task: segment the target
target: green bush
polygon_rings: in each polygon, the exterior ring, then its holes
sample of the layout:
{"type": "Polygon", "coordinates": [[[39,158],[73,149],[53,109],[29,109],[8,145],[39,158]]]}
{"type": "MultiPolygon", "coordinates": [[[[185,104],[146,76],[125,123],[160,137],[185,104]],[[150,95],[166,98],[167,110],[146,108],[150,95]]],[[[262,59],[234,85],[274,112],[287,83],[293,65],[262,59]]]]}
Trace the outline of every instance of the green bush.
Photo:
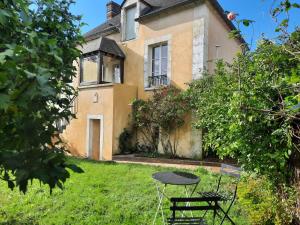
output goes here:
{"type": "Polygon", "coordinates": [[[157,154],[160,143],[165,155],[170,155],[171,158],[175,158],[177,155],[178,142],[179,138],[178,129],[184,125],[185,121],[184,119],[186,115],[188,107],[186,99],[185,99],[182,91],[172,86],[168,87],[162,87],[153,91],[153,95],[149,99],[145,100],[138,99],[133,102],[133,110],[132,117],[133,127],[137,130],[140,135],[141,143],[151,147],[153,153],[157,154]]]}
{"type": "Polygon", "coordinates": [[[125,154],[134,152],[133,140],[133,133],[129,130],[125,128],[121,134],[120,133],[119,140],[119,150],[121,153],[125,153],[125,154]]]}
{"type": "Polygon", "coordinates": [[[271,184],[265,179],[261,178],[248,177],[240,183],[238,192],[239,200],[240,204],[241,204],[248,215],[249,219],[253,225],[275,224],[271,222],[275,220],[276,210],[274,204],[276,200],[272,192],[271,184]]]}
{"type": "Polygon", "coordinates": [[[264,177],[252,176],[244,177],[242,181],[239,185],[238,200],[240,204],[246,213],[251,224],[256,225],[286,225],[291,224],[295,210],[295,203],[296,199],[295,196],[295,192],[292,188],[282,187],[282,191],[280,196],[275,192],[271,182],[264,177]]]}

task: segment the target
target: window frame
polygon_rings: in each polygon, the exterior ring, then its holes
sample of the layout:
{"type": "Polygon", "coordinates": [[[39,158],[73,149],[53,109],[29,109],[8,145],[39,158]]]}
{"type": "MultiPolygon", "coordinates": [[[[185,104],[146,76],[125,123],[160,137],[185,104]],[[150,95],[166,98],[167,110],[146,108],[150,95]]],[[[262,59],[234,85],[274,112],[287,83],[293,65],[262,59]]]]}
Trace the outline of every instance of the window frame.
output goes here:
{"type": "Polygon", "coordinates": [[[162,86],[169,86],[170,84],[170,80],[169,73],[170,73],[169,69],[170,57],[170,53],[169,51],[170,45],[169,41],[163,41],[150,45],[149,46],[149,59],[148,66],[149,70],[147,76],[147,87],[145,87],[146,90],[150,90],[158,88],[162,86]],[[158,59],[159,61],[159,72],[160,73],[156,74],[155,69],[155,64],[158,59]],[[155,57],[155,49],[156,49],[159,48],[159,57],[155,57]],[[163,60],[167,61],[166,62],[166,68],[164,68],[165,73],[163,73],[163,60]],[[166,56],[163,57],[163,47],[166,47],[166,56]]]}
{"type": "Polygon", "coordinates": [[[87,86],[99,84],[101,79],[100,77],[101,75],[101,68],[103,63],[101,62],[102,54],[101,55],[100,51],[95,51],[97,52],[93,52],[82,55],[80,59],[80,86],[87,86]],[[83,80],[84,72],[84,68],[83,63],[85,58],[92,56],[93,56],[96,55],[98,56],[97,67],[97,80],[93,81],[85,81],[83,80]]]}
{"type": "Polygon", "coordinates": [[[124,34],[123,41],[128,41],[135,40],[137,38],[136,23],[135,18],[136,20],[136,15],[138,11],[138,8],[136,3],[131,5],[130,5],[125,8],[124,11],[124,15],[125,13],[123,24],[125,29],[124,30],[124,34]],[[133,9],[135,8],[135,13],[133,22],[134,32],[134,37],[130,38],[127,38],[127,33],[128,35],[127,28],[127,16],[128,10],[133,9]]]}
{"type": "Polygon", "coordinates": [[[112,82],[106,83],[103,80],[103,71],[104,63],[103,56],[106,56],[115,58],[119,60],[120,75],[120,79],[121,83],[119,84],[123,84],[124,82],[124,58],[119,57],[111,55],[101,51],[96,51],[92,52],[84,54],[80,57],[80,61],[79,65],[80,69],[79,82],[79,86],[83,86],[81,87],[88,86],[106,84],[115,84],[114,79],[112,82]],[[97,76],[97,80],[95,81],[86,81],[88,82],[83,81],[84,70],[83,66],[83,62],[84,58],[89,57],[94,55],[98,55],[98,61],[97,63],[98,67],[97,76]]]}
{"type": "Polygon", "coordinates": [[[150,74],[152,77],[167,76],[168,76],[168,67],[169,61],[168,63],[169,55],[169,51],[168,53],[169,47],[168,42],[163,42],[156,44],[152,46],[151,47],[151,69],[150,74]],[[157,48],[161,49],[159,51],[159,75],[154,75],[155,73],[155,61],[158,60],[154,58],[155,50],[157,48]],[[164,75],[162,72],[162,59],[165,59],[167,63],[166,72],[164,75]],[[165,57],[162,56],[163,48],[163,46],[167,46],[167,56],[165,57]]]}

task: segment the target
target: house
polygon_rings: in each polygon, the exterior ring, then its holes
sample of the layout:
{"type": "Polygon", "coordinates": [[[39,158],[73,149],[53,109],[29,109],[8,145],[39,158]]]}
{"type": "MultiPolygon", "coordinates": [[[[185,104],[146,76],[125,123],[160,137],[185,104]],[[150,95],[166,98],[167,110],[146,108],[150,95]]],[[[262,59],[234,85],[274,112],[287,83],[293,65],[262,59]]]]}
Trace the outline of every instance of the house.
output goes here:
{"type": "MultiPolygon", "coordinates": [[[[113,155],[118,153],[118,138],[124,128],[128,127],[131,104],[134,99],[145,99],[149,97],[154,89],[162,85],[172,85],[184,90],[192,80],[200,78],[205,70],[212,71],[216,60],[222,58],[230,63],[237,52],[241,51],[242,39],[229,39],[228,34],[235,27],[227,18],[217,0],[126,0],[120,5],[112,1],[107,3],[107,21],[85,34],[86,43],[82,48],[83,55],[78,66],[78,77],[73,83],[78,90],[78,98],[74,101],[77,119],[72,120],[65,130],[63,135],[72,153],[78,155],[87,157],[97,160],[111,160],[113,155]]],[[[188,117],[185,125],[180,130],[180,138],[178,148],[178,155],[188,157],[201,157],[202,151],[201,133],[192,128],[192,116],[188,117]]]]}

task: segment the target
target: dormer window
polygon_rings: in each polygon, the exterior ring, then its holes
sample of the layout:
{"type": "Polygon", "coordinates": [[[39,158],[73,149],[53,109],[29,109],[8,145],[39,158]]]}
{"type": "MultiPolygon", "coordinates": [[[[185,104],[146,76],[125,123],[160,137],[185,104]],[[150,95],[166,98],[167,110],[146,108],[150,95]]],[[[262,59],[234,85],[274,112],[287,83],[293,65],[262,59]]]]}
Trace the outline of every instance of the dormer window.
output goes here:
{"type": "Polygon", "coordinates": [[[125,8],[125,41],[131,40],[136,38],[136,28],[135,23],[136,25],[135,17],[136,19],[137,8],[136,3],[135,5],[125,8]]]}

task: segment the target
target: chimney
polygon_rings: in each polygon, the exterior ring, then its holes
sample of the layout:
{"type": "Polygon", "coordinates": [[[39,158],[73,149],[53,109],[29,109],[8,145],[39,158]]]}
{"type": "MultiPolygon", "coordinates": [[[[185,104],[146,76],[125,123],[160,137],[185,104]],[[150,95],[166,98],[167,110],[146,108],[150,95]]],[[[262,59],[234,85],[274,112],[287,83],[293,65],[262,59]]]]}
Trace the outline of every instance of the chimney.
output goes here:
{"type": "Polygon", "coordinates": [[[118,15],[121,11],[121,6],[117,3],[113,1],[109,1],[106,6],[107,6],[107,20],[109,20],[113,18],[114,16],[118,15]]]}

